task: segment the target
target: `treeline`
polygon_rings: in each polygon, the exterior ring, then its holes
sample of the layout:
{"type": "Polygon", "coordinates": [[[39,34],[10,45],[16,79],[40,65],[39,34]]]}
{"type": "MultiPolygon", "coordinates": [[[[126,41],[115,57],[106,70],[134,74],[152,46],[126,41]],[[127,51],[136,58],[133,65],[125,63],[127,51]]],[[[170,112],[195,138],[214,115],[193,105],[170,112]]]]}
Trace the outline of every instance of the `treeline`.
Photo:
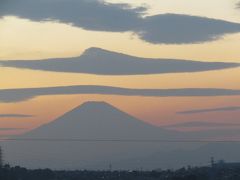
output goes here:
{"type": "Polygon", "coordinates": [[[30,170],[25,168],[19,167],[10,167],[8,164],[0,168],[0,180],[240,180],[240,167],[229,167],[225,166],[221,168],[203,167],[188,168],[184,168],[177,170],[169,170],[147,171],[89,171],[85,170],[81,171],[55,171],[48,169],[44,169],[30,170]]]}

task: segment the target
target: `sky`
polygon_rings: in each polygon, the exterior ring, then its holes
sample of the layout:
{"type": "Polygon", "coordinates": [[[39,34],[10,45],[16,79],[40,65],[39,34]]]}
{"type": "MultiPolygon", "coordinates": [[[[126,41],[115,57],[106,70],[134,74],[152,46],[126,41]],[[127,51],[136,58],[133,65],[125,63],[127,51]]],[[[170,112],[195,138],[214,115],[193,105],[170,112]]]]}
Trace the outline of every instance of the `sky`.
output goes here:
{"type": "MultiPolygon", "coordinates": [[[[21,98],[29,92],[28,88],[46,88],[53,87],[90,85],[97,86],[118,87],[130,89],[175,89],[179,90],[193,88],[200,92],[204,89],[219,89],[240,90],[240,69],[237,63],[240,63],[240,10],[237,6],[238,0],[204,0],[200,1],[194,0],[136,0],[132,1],[120,0],[95,1],[73,0],[52,1],[46,0],[39,1],[33,0],[0,1],[0,136],[24,133],[41,125],[49,122],[75,107],[87,101],[105,101],[146,122],[156,125],[184,131],[203,130],[221,128],[238,128],[240,113],[240,95],[228,93],[220,95],[206,96],[187,95],[181,96],[176,95],[162,96],[133,96],[113,94],[59,94],[55,93],[35,96],[27,99],[21,98]],[[143,61],[174,60],[182,60],[204,62],[210,70],[200,70],[193,72],[169,72],[163,73],[135,74],[113,75],[119,67],[112,65],[113,74],[103,74],[79,72],[66,72],[66,69],[57,71],[45,70],[38,66],[34,68],[30,66],[22,68],[17,62],[26,63],[47,59],[42,63],[50,62],[52,58],[57,58],[52,66],[57,67],[60,61],[69,62],[76,57],[83,59],[91,58],[93,53],[99,53],[95,56],[94,63],[90,68],[104,64],[95,59],[105,56],[105,52],[111,52],[111,57],[118,55],[122,62],[127,54],[130,60],[143,61]],[[224,63],[220,67],[213,69],[209,66],[214,62],[224,63]],[[16,95],[18,101],[11,100],[11,89],[16,95]],[[229,68],[224,68],[227,63],[236,63],[236,66],[229,68]],[[18,92],[20,88],[25,88],[24,93],[18,96],[18,92]],[[5,60],[11,62],[16,65],[4,65],[5,60]],[[93,47],[93,51],[86,50],[93,47]]],[[[178,69],[181,64],[177,65],[172,64],[172,69],[178,69]]],[[[187,68],[193,66],[186,64],[187,68]]]]}

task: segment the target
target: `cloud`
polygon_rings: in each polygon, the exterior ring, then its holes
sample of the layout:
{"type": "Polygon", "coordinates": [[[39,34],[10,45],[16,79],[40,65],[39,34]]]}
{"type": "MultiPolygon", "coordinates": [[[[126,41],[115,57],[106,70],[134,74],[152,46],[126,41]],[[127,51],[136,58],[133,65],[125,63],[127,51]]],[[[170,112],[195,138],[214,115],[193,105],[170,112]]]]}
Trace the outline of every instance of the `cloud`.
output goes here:
{"type": "Polygon", "coordinates": [[[24,128],[0,128],[0,131],[13,131],[20,130],[24,130],[24,128]]]}
{"type": "Polygon", "coordinates": [[[215,40],[220,38],[226,34],[240,32],[240,24],[225,21],[202,17],[173,14],[162,14],[144,17],[142,16],[146,11],[145,7],[132,8],[125,4],[112,4],[101,1],[93,0],[15,0],[2,0],[0,8],[0,16],[16,16],[29,19],[36,21],[46,21],[48,20],[61,22],[71,24],[88,30],[101,31],[120,32],[131,31],[138,35],[143,40],[152,43],[164,43],[168,44],[172,43],[176,44],[187,43],[196,43],[215,40]]]}
{"type": "Polygon", "coordinates": [[[218,108],[202,109],[197,109],[185,111],[177,112],[177,114],[195,114],[206,113],[215,112],[219,112],[234,111],[240,111],[240,105],[239,107],[237,106],[231,106],[229,107],[222,107],[218,108]]]}
{"type": "Polygon", "coordinates": [[[140,16],[143,14],[146,9],[144,7],[134,8],[131,9],[128,5],[124,4],[114,4],[106,3],[95,0],[4,0],[1,2],[0,13],[1,16],[8,16],[13,15],[29,19],[36,21],[44,21],[48,20],[59,21],[65,23],[69,23],[75,26],[90,30],[105,31],[117,32],[128,31],[132,30],[141,20],[140,16]]]}
{"type": "Polygon", "coordinates": [[[0,114],[0,118],[26,118],[33,117],[33,115],[19,114],[0,114]]]}
{"type": "Polygon", "coordinates": [[[236,4],[238,9],[239,7],[240,9],[240,2],[239,2],[236,4]]]}
{"type": "Polygon", "coordinates": [[[134,96],[157,97],[189,97],[195,96],[193,97],[212,96],[233,96],[240,95],[240,90],[224,89],[220,89],[198,88],[176,89],[132,89],[116,87],[106,86],[78,85],[80,86],[62,86],[58,87],[36,88],[12,89],[0,90],[0,102],[7,102],[5,103],[25,101],[39,96],[54,95],[88,94],[111,95],[134,96]]]}
{"type": "Polygon", "coordinates": [[[230,68],[240,67],[239,63],[210,62],[204,62],[187,60],[165,59],[158,59],[140,58],[118,53],[105,50],[98,48],[89,48],[79,57],[71,58],[52,59],[32,61],[28,60],[6,61],[0,61],[0,65],[7,67],[11,67],[31,69],[40,70],[60,72],[85,73],[103,75],[132,75],[155,74],[170,73],[193,72],[197,72],[215,70],[230,68]]]}
{"type": "Polygon", "coordinates": [[[148,42],[156,44],[160,43],[173,44],[178,44],[199,43],[208,41],[212,41],[220,39],[223,35],[227,34],[240,32],[240,24],[228,22],[226,21],[201,17],[185,15],[175,14],[165,14],[161,15],[151,16],[144,19],[144,23],[139,32],[140,38],[148,42]]]}
{"type": "Polygon", "coordinates": [[[207,122],[203,122],[197,121],[199,122],[188,122],[175,124],[163,126],[165,128],[214,128],[218,127],[216,128],[223,127],[236,127],[236,126],[240,127],[240,124],[223,123],[217,123],[207,122]]]}

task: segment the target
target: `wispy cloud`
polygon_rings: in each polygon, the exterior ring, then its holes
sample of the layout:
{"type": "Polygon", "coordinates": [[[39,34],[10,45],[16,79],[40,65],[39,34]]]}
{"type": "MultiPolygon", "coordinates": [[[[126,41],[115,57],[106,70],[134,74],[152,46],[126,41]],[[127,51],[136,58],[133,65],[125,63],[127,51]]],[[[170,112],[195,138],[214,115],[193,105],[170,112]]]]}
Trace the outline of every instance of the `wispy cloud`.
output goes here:
{"type": "Polygon", "coordinates": [[[198,114],[203,113],[218,112],[233,111],[240,111],[240,106],[232,106],[228,107],[223,107],[217,108],[201,109],[196,109],[184,111],[177,112],[177,114],[198,114]]]}
{"type": "Polygon", "coordinates": [[[0,131],[12,131],[25,130],[24,128],[0,128],[0,131]]]}
{"type": "Polygon", "coordinates": [[[240,124],[223,123],[219,123],[207,122],[202,122],[199,121],[195,122],[189,122],[174,124],[163,126],[165,128],[214,128],[218,127],[216,128],[225,127],[239,127],[240,129],[240,124]]]}
{"type": "Polygon", "coordinates": [[[33,115],[21,114],[0,114],[0,118],[28,118],[33,117],[33,115]]]}
{"type": "Polygon", "coordinates": [[[25,101],[32,98],[40,96],[51,95],[55,95],[88,94],[112,95],[133,96],[159,97],[192,97],[215,96],[233,96],[240,95],[240,90],[226,89],[197,88],[175,89],[133,89],[116,87],[106,86],[81,85],[80,85],[78,86],[62,86],[58,87],[36,88],[12,89],[0,90],[0,102],[16,102],[25,101]]]}
{"type": "Polygon", "coordinates": [[[41,0],[2,0],[0,8],[0,16],[17,16],[37,21],[47,21],[45,20],[58,21],[74,25],[88,30],[103,31],[118,32],[131,31],[138,35],[143,40],[152,43],[172,43],[176,44],[189,43],[195,43],[215,40],[221,38],[224,34],[240,32],[240,24],[225,21],[202,17],[174,14],[161,14],[153,16],[141,17],[146,11],[146,7],[132,8],[125,4],[112,4],[101,1],[79,0],[63,0],[59,1],[41,0]]]}
{"type": "Polygon", "coordinates": [[[109,51],[98,48],[90,48],[85,51],[80,57],[72,58],[68,58],[40,60],[36,61],[37,60],[29,61],[31,60],[4,61],[0,61],[0,65],[7,67],[13,67],[40,70],[60,72],[85,73],[103,75],[136,75],[151,74],[174,73],[199,72],[204,71],[218,70],[222,69],[240,67],[239,63],[212,62],[206,62],[186,60],[166,59],[158,59],[142,58],[136,57],[114,52],[109,51]]]}

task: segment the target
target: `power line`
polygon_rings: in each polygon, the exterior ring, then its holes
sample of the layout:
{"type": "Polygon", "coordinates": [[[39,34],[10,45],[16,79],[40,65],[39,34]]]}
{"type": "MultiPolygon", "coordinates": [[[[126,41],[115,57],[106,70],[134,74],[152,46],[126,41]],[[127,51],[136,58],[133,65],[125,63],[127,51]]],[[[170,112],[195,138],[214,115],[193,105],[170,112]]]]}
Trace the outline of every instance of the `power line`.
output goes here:
{"type": "Polygon", "coordinates": [[[33,141],[52,142],[90,142],[94,143],[101,142],[113,142],[140,143],[240,143],[240,140],[207,140],[195,139],[191,140],[183,139],[143,139],[88,139],[70,138],[0,138],[0,141],[33,141]]]}

